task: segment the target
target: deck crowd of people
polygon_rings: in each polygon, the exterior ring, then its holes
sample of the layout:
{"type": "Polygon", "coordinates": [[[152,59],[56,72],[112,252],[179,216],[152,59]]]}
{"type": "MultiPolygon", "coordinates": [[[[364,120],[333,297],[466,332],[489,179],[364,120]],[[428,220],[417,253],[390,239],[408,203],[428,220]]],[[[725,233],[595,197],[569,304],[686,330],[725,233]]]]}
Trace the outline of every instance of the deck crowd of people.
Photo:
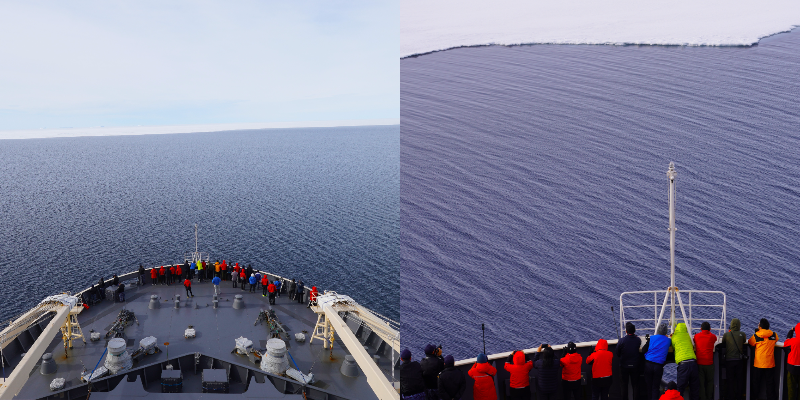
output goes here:
{"type": "MultiPolygon", "coordinates": [[[[163,285],[182,284],[185,288],[187,297],[194,297],[192,290],[192,281],[202,283],[209,280],[215,287],[215,293],[218,293],[219,285],[223,282],[228,281],[232,282],[232,287],[247,290],[249,283],[249,292],[257,293],[260,286],[263,297],[268,297],[270,304],[275,304],[275,300],[282,292],[287,294],[289,300],[304,303],[306,298],[306,291],[308,291],[308,307],[315,305],[319,293],[316,286],[307,289],[303,281],[282,279],[271,280],[266,274],[252,268],[249,264],[245,267],[235,263],[229,263],[225,260],[218,260],[211,264],[205,261],[200,260],[193,262],[187,261],[183,264],[153,267],[148,270],[140,264],[138,268],[137,279],[137,285],[163,285]]],[[[84,295],[84,304],[90,304],[107,298],[105,287],[112,286],[116,287],[114,296],[123,300],[119,293],[124,293],[124,285],[120,285],[119,278],[115,274],[110,282],[106,283],[101,277],[97,285],[93,285],[84,295]]]]}
{"type": "MultiPolygon", "coordinates": [[[[620,380],[622,400],[645,398],[649,400],[682,400],[688,386],[690,400],[714,400],[714,351],[719,352],[718,359],[726,373],[725,399],[730,400],[742,400],[749,354],[745,346],[753,349],[751,399],[758,399],[764,384],[768,400],[776,399],[774,348],[779,336],[771,330],[767,319],[761,319],[753,335],[748,338],[741,330],[740,320],[733,318],[729,329],[720,340],[712,333],[708,322],[702,323],[700,331],[691,338],[685,323],[677,324],[672,335],[668,335],[668,325],[661,324],[654,335],[644,335],[644,346],[632,323],[627,323],[625,336],[618,341],[614,352],[609,351],[607,341],[600,338],[591,354],[586,357],[585,364],[591,367],[591,400],[607,400],[613,380],[620,380]],[[677,382],[669,382],[663,395],[660,388],[669,352],[673,352],[677,367],[677,382]],[[639,395],[640,377],[644,379],[645,393],[639,395]],[[617,361],[619,369],[617,374],[612,374],[612,364],[617,361]],[[629,381],[633,391],[629,393],[629,381]]],[[[554,350],[546,344],[540,345],[530,361],[523,351],[512,351],[502,367],[510,374],[506,390],[511,399],[531,399],[530,371],[537,370],[536,391],[538,400],[554,400],[560,384],[563,400],[582,400],[581,389],[583,382],[581,371],[584,361],[572,341],[563,350],[560,358],[556,358],[554,350]]],[[[401,352],[400,379],[401,399],[426,400],[463,400],[468,382],[462,371],[455,367],[453,355],[442,356],[442,348],[429,345],[424,348],[425,357],[419,361],[412,361],[411,352],[408,348],[401,352]]],[[[496,367],[491,365],[486,355],[481,352],[467,374],[472,380],[472,398],[476,400],[497,400],[497,390],[495,385],[496,367]]],[[[795,331],[800,329],[800,323],[789,331],[783,345],[788,350],[787,369],[788,399],[797,400],[800,390],[800,338],[794,338],[795,331]]]]}

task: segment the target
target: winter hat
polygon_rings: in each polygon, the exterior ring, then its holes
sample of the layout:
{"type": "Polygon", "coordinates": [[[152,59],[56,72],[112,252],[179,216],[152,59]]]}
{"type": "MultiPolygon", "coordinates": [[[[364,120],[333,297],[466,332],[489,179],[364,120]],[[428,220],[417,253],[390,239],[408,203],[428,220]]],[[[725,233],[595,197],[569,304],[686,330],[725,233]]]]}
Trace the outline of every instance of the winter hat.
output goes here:
{"type": "Polygon", "coordinates": [[[445,367],[453,367],[454,365],[454,357],[451,355],[447,355],[444,359],[444,363],[445,367]]]}
{"type": "Polygon", "coordinates": [[[630,322],[626,323],[626,333],[629,334],[634,334],[636,329],[634,324],[630,322]]]}
{"type": "Polygon", "coordinates": [[[762,318],[759,323],[759,326],[763,329],[768,330],[770,326],[770,325],[767,319],[766,318],[762,318]]]}
{"type": "Polygon", "coordinates": [[[709,322],[706,321],[701,324],[701,330],[710,330],[710,326],[709,322]]]}
{"type": "Polygon", "coordinates": [[[670,381],[667,385],[667,390],[677,390],[677,385],[674,381],[670,381]]]}
{"type": "Polygon", "coordinates": [[[576,346],[574,342],[569,342],[567,345],[567,352],[571,354],[575,353],[576,351],[576,346]]]}
{"type": "Polygon", "coordinates": [[[480,353],[477,357],[477,363],[486,363],[488,362],[488,358],[487,357],[484,353],[480,353]]]}
{"type": "Polygon", "coordinates": [[[411,358],[411,354],[410,350],[406,348],[406,349],[403,350],[400,355],[401,360],[410,360],[411,358]]]}
{"type": "Polygon", "coordinates": [[[433,354],[435,350],[435,346],[431,344],[427,344],[424,349],[424,353],[427,355],[431,355],[433,354]]]}
{"type": "Polygon", "coordinates": [[[658,326],[657,333],[659,335],[666,335],[668,331],[667,325],[662,323],[662,324],[658,326]]]}

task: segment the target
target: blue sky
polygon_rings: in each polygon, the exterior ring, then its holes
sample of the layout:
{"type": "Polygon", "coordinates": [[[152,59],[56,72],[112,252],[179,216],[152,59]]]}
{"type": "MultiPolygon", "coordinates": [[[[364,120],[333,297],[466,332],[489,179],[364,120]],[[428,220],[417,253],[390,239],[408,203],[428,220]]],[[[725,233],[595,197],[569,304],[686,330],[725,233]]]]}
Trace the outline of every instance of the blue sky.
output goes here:
{"type": "Polygon", "coordinates": [[[192,1],[80,1],[58,2],[28,1],[0,2],[0,130],[76,127],[379,119],[399,118],[399,1],[192,1]]]}

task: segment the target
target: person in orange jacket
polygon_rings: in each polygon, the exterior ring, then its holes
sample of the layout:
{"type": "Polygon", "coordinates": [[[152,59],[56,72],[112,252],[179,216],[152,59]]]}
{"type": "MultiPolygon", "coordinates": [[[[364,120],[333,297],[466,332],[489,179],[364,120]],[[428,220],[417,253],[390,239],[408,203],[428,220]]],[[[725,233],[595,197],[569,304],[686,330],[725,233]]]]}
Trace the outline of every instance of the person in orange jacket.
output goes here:
{"type": "Polygon", "coordinates": [[[183,285],[185,286],[186,292],[187,297],[194,297],[193,294],[191,287],[191,280],[189,280],[188,278],[184,280],[183,285]]]}
{"type": "Polygon", "coordinates": [[[533,361],[526,361],[525,353],[521,351],[513,351],[504,365],[504,369],[510,373],[510,379],[509,383],[511,396],[512,399],[524,399],[529,400],[531,396],[529,373],[533,367],[533,361]]]}
{"type": "Polygon", "coordinates": [[[787,359],[787,370],[788,398],[790,400],[797,400],[800,389],[797,385],[800,385],[800,336],[795,338],[795,333],[800,331],[800,323],[799,323],[787,333],[787,338],[784,342],[784,349],[790,350],[787,359]]]}
{"type": "Polygon", "coordinates": [[[577,347],[573,342],[569,342],[564,350],[566,353],[560,360],[560,364],[562,368],[562,391],[565,400],[582,400],[581,393],[581,367],[583,360],[582,356],[577,353],[577,347]]]}
{"type": "Polygon", "coordinates": [[[755,347],[755,353],[752,373],[751,390],[751,398],[755,399],[759,398],[761,386],[762,384],[766,385],[768,399],[773,399],[777,398],[774,382],[774,369],[775,365],[774,352],[775,345],[778,340],[778,335],[769,329],[769,323],[767,319],[762,318],[757,329],[755,334],[750,338],[748,342],[750,346],[755,347]]]}
{"type": "Polygon", "coordinates": [[[477,356],[477,361],[468,372],[468,375],[474,380],[473,391],[473,400],[497,400],[497,395],[494,383],[494,377],[498,371],[488,363],[488,359],[486,355],[482,353],[477,356]]]}
{"type": "Polygon", "coordinates": [[[680,393],[677,389],[677,385],[675,381],[670,381],[667,385],[667,389],[663,395],[658,400],[684,400],[680,393]]]}
{"type": "Polygon", "coordinates": [[[586,358],[586,363],[592,366],[592,400],[607,400],[609,395],[609,391],[612,381],[612,369],[613,353],[608,350],[608,345],[606,339],[600,339],[595,347],[595,351],[586,358]]]}

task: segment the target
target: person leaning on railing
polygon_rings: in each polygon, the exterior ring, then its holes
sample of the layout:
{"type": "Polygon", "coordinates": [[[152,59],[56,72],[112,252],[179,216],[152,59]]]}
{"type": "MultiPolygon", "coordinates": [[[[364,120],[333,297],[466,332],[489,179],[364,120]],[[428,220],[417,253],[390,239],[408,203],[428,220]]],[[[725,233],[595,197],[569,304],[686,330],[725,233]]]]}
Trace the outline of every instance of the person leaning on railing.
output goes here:
{"type": "Polygon", "coordinates": [[[494,378],[497,372],[496,368],[488,363],[488,358],[484,353],[480,353],[477,357],[477,361],[468,372],[468,375],[473,378],[474,382],[473,389],[473,400],[497,400],[497,392],[495,387],[494,378]]]}
{"type": "MultiPolygon", "coordinates": [[[[526,356],[524,352],[520,351],[512,351],[504,365],[504,369],[510,373],[509,381],[510,399],[522,399],[529,400],[531,396],[530,383],[529,375],[532,368],[534,368],[534,361],[526,361],[526,356]]],[[[541,345],[538,350],[541,351],[541,345]]]]}
{"type": "Polygon", "coordinates": [[[677,365],[677,388],[683,397],[686,386],[690,387],[691,400],[699,400],[700,396],[700,386],[699,371],[692,341],[690,337],[685,323],[678,323],[671,337],[671,345],[674,349],[675,357],[675,362],[677,365]]]}
{"type": "Polygon", "coordinates": [[[425,386],[422,371],[419,362],[411,361],[411,353],[409,349],[404,349],[400,355],[401,363],[399,368],[400,380],[400,393],[401,399],[416,400],[426,400],[425,386]]]}
{"type": "Polygon", "coordinates": [[[565,353],[560,360],[559,363],[562,368],[562,390],[564,400],[582,400],[581,391],[582,378],[581,373],[581,367],[583,360],[582,356],[577,353],[577,347],[574,342],[569,342],[565,348],[563,349],[565,353]]]}
{"type": "Polygon", "coordinates": [[[796,331],[800,330],[800,322],[795,327],[790,330],[787,335],[787,340],[784,341],[784,348],[789,350],[789,354],[787,360],[787,369],[788,397],[789,400],[796,400],[800,391],[800,364],[800,337],[794,338],[796,331]]]}
{"type": "Polygon", "coordinates": [[[441,355],[441,346],[437,348],[434,344],[429,344],[424,348],[425,358],[420,361],[420,364],[422,371],[428,397],[432,399],[438,398],[437,394],[438,384],[437,380],[439,373],[444,370],[444,361],[441,355]]]}
{"type": "Polygon", "coordinates": [[[742,388],[742,382],[744,382],[744,367],[746,363],[746,357],[744,351],[747,340],[747,335],[740,331],[741,325],[739,319],[733,318],[730,323],[729,331],[724,334],[722,340],[721,345],[725,350],[725,365],[727,386],[726,389],[726,398],[729,400],[739,400],[743,391],[742,388]]]}
{"type": "Polygon", "coordinates": [[[753,375],[751,382],[751,398],[758,399],[760,394],[761,384],[766,385],[767,395],[767,399],[777,399],[774,382],[774,369],[775,365],[774,352],[775,345],[778,340],[778,335],[769,329],[770,324],[767,319],[763,318],[760,321],[755,334],[749,339],[748,343],[755,348],[753,375]]]}
{"type": "Polygon", "coordinates": [[[701,324],[701,331],[697,333],[694,337],[700,380],[700,386],[701,390],[700,395],[701,400],[714,400],[714,361],[713,354],[714,346],[717,340],[717,336],[710,332],[711,327],[708,321],[701,324]]]}
{"type": "Polygon", "coordinates": [[[645,389],[647,394],[646,398],[650,400],[659,400],[659,387],[663,374],[663,369],[666,361],[671,341],[667,335],[667,324],[660,324],[657,330],[657,334],[652,336],[646,335],[645,339],[646,343],[642,350],[645,355],[645,365],[644,369],[645,375],[645,389]]]}
{"type": "MultiPolygon", "coordinates": [[[[555,358],[553,349],[547,344],[543,344],[539,346],[534,357],[533,367],[538,370],[537,389],[537,400],[547,400],[554,399],[558,388],[559,378],[559,372],[560,360],[555,358]]],[[[530,400],[530,396],[524,398],[530,400]]]]}
{"type": "Polygon", "coordinates": [[[635,325],[630,322],[626,322],[626,335],[618,341],[616,348],[616,355],[619,361],[622,391],[622,400],[629,400],[628,391],[629,380],[632,388],[632,395],[634,400],[638,398],[638,393],[639,383],[638,377],[641,371],[640,360],[640,355],[641,339],[635,334],[636,330],[635,325]]]}
{"type": "Polygon", "coordinates": [[[454,357],[451,355],[447,355],[444,359],[444,370],[439,373],[437,391],[440,400],[460,400],[462,397],[466,389],[466,380],[464,377],[462,372],[454,366],[454,357]]]}
{"type": "Polygon", "coordinates": [[[614,354],[608,350],[608,345],[606,339],[600,339],[595,347],[595,351],[587,357],[586,362],[588,365],[592,365],[592,400],[607,400],[609,396],[609,392],[612,382],[612,365],[614,354]]]}

